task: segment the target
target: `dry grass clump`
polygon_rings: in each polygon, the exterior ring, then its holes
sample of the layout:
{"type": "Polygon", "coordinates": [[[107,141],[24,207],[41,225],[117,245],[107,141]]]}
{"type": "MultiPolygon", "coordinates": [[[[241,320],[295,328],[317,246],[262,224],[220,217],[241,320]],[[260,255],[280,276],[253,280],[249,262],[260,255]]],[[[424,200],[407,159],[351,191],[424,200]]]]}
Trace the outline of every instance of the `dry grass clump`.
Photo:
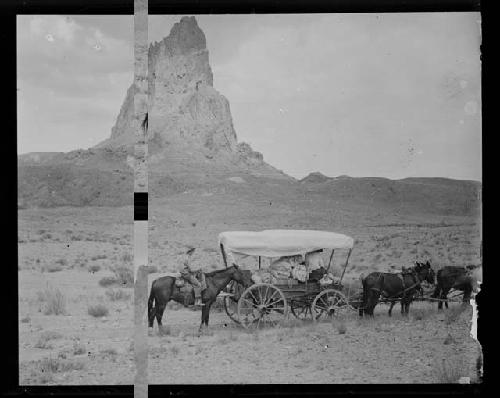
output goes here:
{"type": "Polygon", "coordinates": [[[35,362],[35,367],[31,370],[30,375],[35,384],[43,385],[55,382],[54,375],[57,373],[63,373],[74,370],[82,370],[85,366],[84,362],[79,360],[70,360],[59,358],[47,357],[35,362]]]}
{"type": "Polygon", "coordinates": [[[108,288],[105,293],[108,298],[112,301],[126,301],[130,299],[131,295],[131,294],[121,289],[114,289],[108,288]]]}
{"type": "Polygon", "coordinates": [[[91,273],[94,273],[100,271],[101,267],[99,264],[92,264],[88,267],[88,271],[91,273]]]}
{"type": "Polygon", "coordinates": [[[146,266],[146,271],[148,274],[151,273],[158,273],[159,271],[158,267],[154,266],[148,266],[147,268],[146,266]]]}
{"type": "Polygon", "coordinates": [[[100,351],[101,356],[112,359],[114,361],[116,358],[118,354],[117,350],[115,348],[109,347],[111,348],[106,348],[100,351]]]}
{"type": "Polygon", "coordinates": [[[99,282],[98,282],[101,287],[107,287],[112,286],[118,284],[118,280],[114,277],[110,276],[106,277],[104,277],[99,280],[99,282]]]}
{"type": "Polygon", "coordinates": [[[24,316],[26,317],[21,318],[21,323],[28,323],[32,320],[31,319],[29,315],[24,316]]]}
{"type": "Polygon", "coordinates": [[[36,348],[45,349],[49,349],[53,348],[52,344],[50,344],[50,341],[62,338],[62,334],[59,333],[55,331],[44,331],[40,336],[38,340],[34,346],[36,348]]]}
{"type": "Polygon", "coordinates": [[[73,342],[73,351],[72,349],[73,355],[79,355],[83,354],[87,352],[87,347],[77,340],[73,342]]]}
{"type": "Polygon", "coordinates": [[[458,383],[460,378],[465,376],[464,366],[463,361],[455,359],[443,359],[441,362],[437,361],[433,372],[436,376],[436,382],[446,384],[454,384],[458,383]]]}
{"type": "Polygon", "coordinates": [[[131,263],[133,260],[133,256],[129,253],[124,253],[121,257],[122,262],[129,263],[131,263]]]}
{"type": "Polygon", "coordinates": [[[59,289],[50,289],[48,288],[43,291],[37,292],[38,300],[44,303],[45,307],[43,313],[46,315],[62,315],[66,314],[66,300],[64,296],[59,289]]]}
{"type": "Polygon", "coordinates": [[[103,254],[104,255],[99,255],[93,256],[92,255],[91,260],[94,261],[102,259],[107,259],[107,255],[103,254]]]}
{"type": "Polygon", "coordinates": [[[83,362],[79,360],[66,360],[55,358],[49,357],[41,359],[38,363],[38,367],[41,372],[48,373],[61,373],[70,371],[75,370],[81,370],[86,366],[83,362]]]}
{"type": "Polygon", "coordinates": [[[133,287],[134,283],[134,276],[133,272],[131,268],[127,266],[117,266],[112,270],[115,275],[115,277],[117,281],[117,283],[123,287],[133,287]]]}
{"type": "Polygon", "coordinates": [[[95,304],[97,305],[92,305],[88,307],[88,314],[92,316],[97,318],[99,317],[103,317],[108,315],[109,311],[105,305],[101,304],[95,304]]]}
{"type": "Polygon", "coordinates": [[[55,263],[57,264],[45,264],[42,268],[42,272],[49,272],[49,273],[62,271],[63,267],[59,264],[55,263]]]}

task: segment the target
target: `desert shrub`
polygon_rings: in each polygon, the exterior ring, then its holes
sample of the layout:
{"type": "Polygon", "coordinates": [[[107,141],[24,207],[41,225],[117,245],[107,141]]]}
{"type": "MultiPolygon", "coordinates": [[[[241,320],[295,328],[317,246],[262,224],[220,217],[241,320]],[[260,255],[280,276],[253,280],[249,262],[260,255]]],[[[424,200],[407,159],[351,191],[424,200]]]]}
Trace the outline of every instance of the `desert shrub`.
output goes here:
{"type": "Polygon", "coordinates": [[[106,259],[107,257],[107,255],[103,254],[102,255],[98,255],[94,256],[91,257],[91,260],[94,261],[102,259],[106,259]]]}
{"type": "Polygon", "coordinates": [[[121,257],[122,262],[129,263],[131,263],[133,260],[133,256],[129,253],[124,253],[121,257]]]}
{"type": "Polygon", "coordinates": [[[38,340],[35,344],[34,346],[35,348],[48,349],[53,348],[51,344],[49,343],[51,340],[55,340],[63,337],[60,333],[53,331],[44,331],[40,336],[38,340]]]}
{"type": "Polygon", "coordinates": [[[133,287],[134,283],[134,275],[132,269],[128,267],[124,266],[118,266],[113,269],[113,273],[114,273],[117,280],[118,281],[116,282],[124,287],[133,287]]]}
{"type": "Polygon", "coordinates": [[[116,349],[111,347],[112,348],[106,348],[100,351],[100,354],[103,356],[107,357],[111,357],[113,358],[117,356],[118,354],[117,350],[116,349]]]}
{"type": "Polygon", "coordinates": [[[45,306],[43,313],[46,315],[62,315],[66,314],[66,300],[64,296],[59,289],[50,289],[48,288],[43,291],[36,292],[39,300],[39,301],[44,302],[45,306]]]}
{"type": "Polygon", "coordinates": [[[27,315],[21,319],[21,323],[29,323],[31,320],[30,316],[28,315],[27,315]]]}
{"type": "Polygon", "coordinates": [[[180,352],[180,351],[179,347],[175,346],[172,346],[171,349],[172,354],[175,356],[180,352]]]}
{"type": "Polygon", "coordinates": [[[438,383],[449,384],[453,384],[457,383],[460,378],[464,376],[464,367],[462,361],[455,358],[454,360],[448,360],[444,359],[436,362],[434,375],[435,374],[438,383]]]}
{"type": "Polygon", "coordinates": [[[73,346],[73,355],[79,355],[83,354],[87,352],[86,346],[81,343],[78,341],[74,341],[73,346]]]}
{"type": "Polygon", "coordinates": [[[126,292],[126,291],[119,289],[112,289],[108,288],[105,293],[108,298],[112,301],[117,301],[126,300],[130,299],[131,295],[131,294],[126,292]]]}
{"type": "Polygon", "coordinates": [[[106,306],[105,306],[102,304],[95,304],[97,305],[92,305],[88,307],[88,314],[94,317],[102,317],[108,315],[109,311],[106,306]]]}
{"type": "Polygon", "coordinates": [[[57,264],[47,264],[42,267],[42,272],[58,272],[62,270],[63,268],[61,265],[57,264]]]}
{"type": "Polygon", "coordinates": [[[107,276],[109,277],[104,277],[99,280],[99,285],[103,287],[107,287],[110,286],[115,285],[119,282],[118,281],[115,277],[107,276]]]}
{"type": "Polygon", "coordinates": [[[94,273],[100,271],[101,267],[100,265],[96,264],[92,264],[88,267],[88,271],[92,273],[94,273]]]}
{"type": "Polygon", "coordinates": [[[155,273],[159,272],[159,271],[158,267],[154,266],[148,266],[146,269],[147,273],[155,273]]]}
{"type": "Polygon", "coordinates": [[[39,369],[43,372],[49,373],[66,372],[74,370],[82,370],[85,366],[83,362],[78,360],[64,360],[50,357],[48,358],[44,358],[39,361],[39,369]]]}

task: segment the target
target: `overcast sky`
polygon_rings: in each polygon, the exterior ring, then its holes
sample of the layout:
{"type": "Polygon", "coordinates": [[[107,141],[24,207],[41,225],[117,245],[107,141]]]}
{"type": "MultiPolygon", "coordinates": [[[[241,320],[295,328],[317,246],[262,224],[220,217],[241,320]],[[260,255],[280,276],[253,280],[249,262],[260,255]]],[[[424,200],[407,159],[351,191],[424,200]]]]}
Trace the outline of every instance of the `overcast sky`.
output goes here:
{"type": "MultiPolygon", "coordinates": [[[[266,161],[299,179],[313,171],[319,171],[327,175],[376,176],[399,178],[411,176],[435,176],[481,180],[480,17],[479,13],[443,13],[407,14],[348,14],[197,16],[198,24],[205,33],[214,77],[214,87],[229,100],[238,140],[249,142],[255,150],[262,152],[266,161]]],[[[133,76],[133,16],[18,16],[18,152],[65,151],[92,146],[108,137],[133,76]]],[[[161,40],[181,16],[149,16],[149,40],[161,40]]]]}

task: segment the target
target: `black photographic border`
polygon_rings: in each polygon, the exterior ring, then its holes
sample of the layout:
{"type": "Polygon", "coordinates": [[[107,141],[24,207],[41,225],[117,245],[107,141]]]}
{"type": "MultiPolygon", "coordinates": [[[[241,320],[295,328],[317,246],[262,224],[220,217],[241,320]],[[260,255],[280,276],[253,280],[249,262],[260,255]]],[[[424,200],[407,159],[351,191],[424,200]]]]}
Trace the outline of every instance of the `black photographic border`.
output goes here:
{"type": "MultiPolygon", "coordinates": [[[[4,56],[2,67],[6,97],[3,108],[3,137],[6,141],[1,147],[2,170],[7,170],[7,185],[2,196],[2,207],[7,223],[4,227],[3,247],[7,252],[7,258],[3,260],[2,301],[7,316],[4,320],[2,394],[8,396],[71,396],[75,397],[112,396],[133,396],[133,386],[19,386],[18,332],[17,217],[17,133],[16,40],[16,15],[28,14],[111,15],[133,15],[133,0],[1,0],[0,5],[0,34],[2,39],[4,56]]],[[[481,12],[482,30],[481,60],[482,64],[483,182],[483,215],[489,204],[489,181],[487,165],[489,160],[488,151],[493,151],[492,133],[488,134],[488,96],[492,89],[489,84],[490,69],[484,63],[490,59],[487,32],[490,22],[485,3],[475,0],[359,0],[288,0],[284,1],[270,0],[206,0],[149,0],[149,14],[211,14],[281,13],[422,12],[481,12]]],[[[494,329],[487,326],[486,313],[493,319],[496,313],[487,309],[494,303],[493,298],[488,299],[488,280],[493,280],[494,262],[490,260],[491,266],[484,267],[484,281],[477,299],[481,315],[478,320],[478,338],[483,347],[484,367],[483,383],[470,385],[410,384],[323,385],[319,384],[299,385],[149,385],[149,396],[183,396],[209,394],[236,396],[252,396],[275,395],[285,396],[306,395],[421,395],[479,395],[488,387],[491,377],[489,365],[493,356],[485,347],[491,347],[488,336],[494,329]]],[[[484,260],[491,257],[488,241],[491,235],[484,234],[493,223],[492,217],[483,217],[484,260]]]]}

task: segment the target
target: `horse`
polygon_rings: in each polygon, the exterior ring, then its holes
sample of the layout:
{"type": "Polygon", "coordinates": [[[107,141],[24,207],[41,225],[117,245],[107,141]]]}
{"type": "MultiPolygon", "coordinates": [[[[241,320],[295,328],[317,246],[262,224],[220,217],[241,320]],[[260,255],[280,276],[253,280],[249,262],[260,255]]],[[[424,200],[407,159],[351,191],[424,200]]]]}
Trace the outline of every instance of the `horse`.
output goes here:
{"type": "Polygon", "coordinates": [[[435,274],[428,260],[426,263],[422,263],[416,262],[414,266],[399,274],[378,272],[374,272],[362,279],[363,293],[362,305],[359,309],[359,315],[362,316],[366,313],[368,315],[373,316],[373,311],[378,301],[381,294],[390,299],[394,299],[391,303],[389,310],[388,315],[392,317],[392,309],[397,300],[401,302],[401,313],[408,316],[410,304],[413,298],[421,289],[421,282],[425,281],[434,285],[435,274]]]}
{"type": "MultiPolygon", "coordinates": [[[[155,317],[159,326],[160,330],[162,326],[162,317],[167,303],[171,300],[173,300],[184,305],[194,304],[195,299],[193,289],[186,293],[182,291],[175,284],[176,277],[170,276],[165,276],[155,280],[152,284],[148,302],[148,325],[151,333],[155,317]]],[[[232,281],[242,285],[246,288],[253,284],[249,276],[250,274],[243,271],[235,264],[222,270],[205,273],[205,280],[207,288],[203,290],[201,297],[204,304],[202,308],[201,321],[199,331],[201,331],[204,324],[208,329],[209,315],[210,307],[215,301],[219,293],[232,281]]]]}
{"type": "MultiPolygon", "coordinates": [[[[464,266],[445,266],[437,271],[437,285],[431,297],[434,298],[438,298],[444,301],[445,307],[448,308],[447,295],[452,288],[463,292],[463,303],[469,302],[473,291],[476,289],[476,282],[473,276],[468,273],[477,267],[473,266],[462,267],[464,266]]],[[[443,301],[438,301],[438,310],[443,310],[443,301]]]]}

